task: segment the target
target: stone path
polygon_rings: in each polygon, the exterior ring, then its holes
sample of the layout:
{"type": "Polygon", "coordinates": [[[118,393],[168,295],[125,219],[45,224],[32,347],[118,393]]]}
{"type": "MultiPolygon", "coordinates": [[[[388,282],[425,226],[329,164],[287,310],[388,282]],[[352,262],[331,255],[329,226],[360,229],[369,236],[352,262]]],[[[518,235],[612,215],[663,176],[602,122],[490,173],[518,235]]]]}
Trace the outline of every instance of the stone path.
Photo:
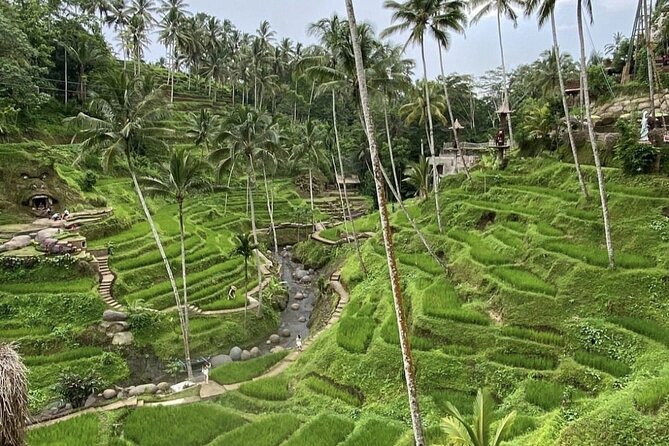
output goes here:
{"type": "MultiPolygon", "coordinates": [[[[342,239],[335,241],[325,238],[320,235],[323,230],[318,230],[311,234],[311,238],[316,241],[330,246],[336,246],[344,244],[353,242],[353,237],[349,236],[348,238],[342,239]]],[[[363,239],[370,238],[374,237],[375,233],[373,232],[362,232],[357,234],[358,240],[363,239]]]]}
{"type": "MultiPolygon", "coordinates": [[[[175,399],[166,401],[146,402],[136,397],[118,401],[104,406],[81,410],[58,418],[30,425],[28,429],[33,429],[48,426],[86,414],[91,413],[114,410],[124,408],[164,406],[173,406],[193,403],[217,397],[227,392],[237,390],[244,382],[237,383],[226,385],[221,385],[211,380],[208,384],[199,384],[200,388],[199,395],[175,399]]],[[[330,276],[330,284],[335,292],[339,294],[340,298],[338,304],[324,328],[310,337],[304,342],[303,349],[308,349],[327,329],[331,327],[340,319],[343,309],[349,301],[349,295],[341,283],[340,278],[340,271],[337,271],[330,276]]],[[[254,381],[279,375],[291,366],[299,357],[302,352],[292,351],[280,361],[262,375],[245,382],[254,381]]]]}
{"type": "Polygon", "coordinates": [[[95,257],[98,263],[98,268],[100,276],[99,289],[100,296],[106,305],[116,310],[120,310],[124,307],[119,302],[114,299],[111,293],[111,287],[116,277],[113,272],[109,269],[108,260],[108,255],[96,255],[95,257]]]}

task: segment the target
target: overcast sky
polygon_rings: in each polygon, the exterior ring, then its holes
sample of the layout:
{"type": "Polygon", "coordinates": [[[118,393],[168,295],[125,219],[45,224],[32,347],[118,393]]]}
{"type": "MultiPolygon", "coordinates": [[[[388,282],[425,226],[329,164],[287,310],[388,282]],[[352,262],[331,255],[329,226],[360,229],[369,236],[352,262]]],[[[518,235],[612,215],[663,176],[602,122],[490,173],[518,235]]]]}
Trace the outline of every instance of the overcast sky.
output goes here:
{"type": "MultiPolygon", "coordinates": [[[[306,35],[307,25],[335,12],[345,17],[344,0],[189,0],[190,10],[194,12],[204,12],[222,19],[230,19],[234,25],[245,32],[254,33],[262,20],[268,20],[279,38],[286,37],[306,43],[315,43],[306,35]]],[[[495,16],[485,17],[479,24],[468,29],[465,36],[453,36],[451,49],[446,57],[447,72],[480,75],[486,71],[500,65],[500,60],[495,16]]],[[[633,0],[593,0],[595,23],[589,26],[591,38],[586,31],[586,43],[588,55],[594,49],[602,52],[606,44],[612,42],[614,33],[620,32],[628,36],[632,29],[637,1],[633,0]]],[[[507,64],[512,67],[535,60],[541,52],[553,45],[549,26],[539,31],[534,20],[522,19],[515,30],[509,21],[503,22],[503,35],[507,64]]],[[[556,15],[561,48],[574,56],[578,55],[578,39],[575,22],[576,12],[576,0],[558,0],[556,15]]],[[[370,22],[378,33],[391,24],[391,13],[383,8],[383,0],[355,0],[355,6],[358,20],[370,22]]],[[[427,47],[429,75],[437,76],[439,70],[436,46],[432,45],[427,47]]],[[[154,41],[147,53],[147,60],[155,60],[164,55],[164,49],[158,44],[154,41]]],[[[407,48],[408,56],[418,60],[420,54],[418,48],[407,48]]],[[[398,36],[397,43],[405,43],[398,36]]]]}

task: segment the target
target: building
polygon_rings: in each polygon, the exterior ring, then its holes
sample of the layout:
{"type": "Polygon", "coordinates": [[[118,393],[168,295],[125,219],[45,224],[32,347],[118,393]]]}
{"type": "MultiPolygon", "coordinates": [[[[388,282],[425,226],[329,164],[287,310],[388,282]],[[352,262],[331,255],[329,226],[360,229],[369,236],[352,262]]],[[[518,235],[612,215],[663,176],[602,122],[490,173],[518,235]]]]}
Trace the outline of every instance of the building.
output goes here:
{"type": "Polygon", "coordinates": [[[480,160],[482,155],[487,152],[487,148],[483,145],[465,143],[461,143],[461,147],[463,154],[462,158],[457,149],[444,147],[436,157],[428,157],[428,161],[433,168],[436,168],[437,174],[441,177],[458,174],[465,171],[465,165],[470,168],[476,165],[480,160]]]}
{"type": "Polygon", "coordinates": [[[358,189],[360,185],[360,178],[356,175],[344,176],[337,174],[336,176],[336,180],[339,186],[343,187],[345,181],[346,189],[358,189]]]}

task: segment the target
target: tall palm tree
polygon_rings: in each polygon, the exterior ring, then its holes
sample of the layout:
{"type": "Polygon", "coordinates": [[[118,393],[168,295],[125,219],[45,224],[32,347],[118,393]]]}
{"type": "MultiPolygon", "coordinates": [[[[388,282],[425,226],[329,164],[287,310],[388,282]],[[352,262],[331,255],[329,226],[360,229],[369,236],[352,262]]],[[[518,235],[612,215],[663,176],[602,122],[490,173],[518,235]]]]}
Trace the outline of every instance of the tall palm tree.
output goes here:
{"type": "MultiPolygon", "coordinates": [[[[436,154],[434,135],[434,127],[430,99],[425,52],[425,38],[428,33],[437,38],[437,41],[444,39],[444,30],[449,24],[445,23],[445,19],[451,20],[442,10],[442,0],[406,0],[403,4],[393,0],[386,0],[384,7],[393,10],[392,20],[393,24],[381,33],[382,37],[409,31],[409,37],[405,45],[413,44],[420,46],[423,69],[423,83],[426,105],[428,136],[428,144],[431,156],[435,158],[436,154]]],[[[435,201],[435,207],[439,232],[443,232],[438,192],[438,177],[436,169],[433,169],[433,186],[435,201]]]]}
{"type": "MultiPolygon", "coordinates": [[[[498,35],[502,68],[503,94],[503,107],[510,111],[509,100],[509,87],[506,68],[502,35],[501,22],[502,15],[512,21],[515,28],[517,26],[518,14],[513,10],[513,6],[524,7],[524,0],[470,0],[470,6],[473,10],[478,8],[478,12],[471,19],[471,24],[476,24],[484,17],[491,13],[496,13],[498,35]]],[[[513,144],[513,129],[511,117],[509,115],[508,120],[510,142],[513,144]]]]}
{"type": "MultiPolygon", "coordinates": [[[[263,157],[269,151],[271,146],[277,146],[279,137],[272,123],[272,117],[267,113],[241,106],[233,115],[229,124],[231,128],[223,130],[217,137],[218,142],[226,145],[211,152],[210,159],[218,164],[218,175],[230,168],[240,157],[245,162],[250,211],[251,215],[252,235],[254,244],[258,246],[254,199],[253,195],[256,184],[256,163],[258,159],[263,157]]],[[[259,286],[259,303],[258,314],[262,314],[262,275],[260,253],[256,249],[256,258],[259,286]]]]}
{"type": "Polygon", "coordinates": [[[217,123],[217,115],[212,114],[210,110],[204,108],[198,113],[191,113],[189,117],[188,126],[186,133],[187,137],[191,138],[196,147],[202,146],[204,153],[208,153],[217,123]]]}
{"type": "Polygon", "coordinates": [[[150,32],[155,22],[153,15],[155,11],[154,0],[132,0],[128,10],[130,17],[129,28],[132,38],[132,49],[135,60],[135,66],[136,74],[141,74],[141,60],[146,46],[148,45],[150,32]]]}
{"type": "Polygon", "coordinates": [[[446,433],[452,444],[456,444],[462,446],[500,446],[506,435],[512,426],[516,416],[516,411],[512,412],[500,421],[497,429],[492,436],[491,425],[494,420],[493,413],[493,403],[492,398],[489,393],[479,390],[475,401],[473,405],[473,419],[471,425],[449,401],[447,404],[447,411],[450,415],[442,420],[442,426],[446,433]]]}
{"type": "Polygon", "coordinates": [[[376,193],[378,199],[382,230],[398,327],[407,389],[416,446],[426,446],[415,381],[415,373],[409,338],[409,333],[398,269],[394,248],[385,191],[385,185],[376,140],[374,123],[370,108],[367,86],[365,69],[352,0],[346,0],[346,5],[352,42],[355,58],[360,100],[363,115],[366,126],[366,132],[370,148],[376,193]]]}
{"type": "MultiPolygon", "coordinates": [[[[136,175],[135,165],[137,154],[149,147],[159,147],[167,149],[163,137],[171,131],[159,125],[167,116],[167,106],[164,96],[160,90],[145,91],[150,80],[136,76],[131,78],[126,71],[110,73],[106,78],[107,83],[103,88],[102,95],[90,102],[91,114],[82,113],[65,120],[79,127],[78,135],[82,140],[81,144],[82,154],[92,151],[97,151],[101,153],[103,169],[109,170],[117,156],[122,157],[155,242],[165,267],[175,300],[178,309],[181,305],[181,300],[173,272],[136,175]]],[[[188,352],[188,342],[185,329],[185,321],[180,313],[180,321],[185,354],[188,352]]],[[[190,361],[186,366],[190,371],[190,361]]]]}
{"type": "Polygon", "coordinates": [[[295,162],[302,161],[308,166],[310,197],[310,204],[312,223],[312,228],[315,224],[314,219],[315,211],[313,187],[313,169],[317,167],[319,163],[323,160],[325,151],[324,144],[325,137],[323,129],[311,121],[308,121],[299,128],[299,137],[300,143],[294,147],[291,157],[295,162]]]}
{"type": "Polygon", "coordinates": [[[240,233],[235,236],[236,245],[233,252],[238,255],[242,256],[244,259],[244,299],[245,303],[244,310],[244,325],[246,329],[248,298],[248,261],[258,247],[253,242],[249,233],[240,233]]]}
{"type": "Polygon", "coordinates": [[[607,197],[604,176],[594,130],[594,126],[592,118],[587,71],[585,47],[583,28],[583,8],[592,21],[592,5],[591,0],[577,0],[577,23],[580,47],[580,70],[581,88],[585,109],[587,127],[597,174],[600,197],[609,265],[611,268],[615,268],[615,260],[614,251],[611,234],[611,230],[607,197]]]}
{"type": "Polygon", "coordinates": [[[186,362],[190,380],[192,376],[192,370],[190,366],[189,335],[189,310],[187,294],[187,274],[185,248],[185,230],[183,204],[188,194],[193,190],[204,185],[201,176],[204,169],[204,163],[192,156],[184,147],[172,151],[170,156],[169,163],[163,167],[164,173],[164,178],[147,177],[142,179],[146,192],[155,195],[173,198],[177,202],[180,235],[182,284],[182,307],[177,310],[182,312],[186,342],[186,362]]]}
{"type": "Polygon", "coordinates": [[[69,55],[73,57],[79,66],[79,99],[83,104],[86,100],[86,70],[94,67],[104,62],[107,57],[107,53],[103,51],[91,39],[78,39],[74,46],[70,46],[66,45],[66,49],[69,55]]]}
{"type": "Polygon", "coordinates": [[[129,10],[126,5],[126,0],[114,0],[109,4],[110,8],[107,14],[106,23],[113,28],[113,30],[117,32],[117,37],[121,43],[121,49],[123,60],[123,66],[126,70],[126,65],[129,54],[129,47],[127,44],[127,36],[126,29],[130,21],[130,15],[129,10]]]}
{"type": "Polygon", "coordinates": [[[8,446],[25,446],[25,429],[29,414],[28,405],[28,385],[27,370],[20,357],[12,345],[0,343],[0,444],[8,446]]]}
{"type": "Polygon", "coordinates": [[[186,9],[189,5],[183,0],[162,0],[159,11],[162,15],[162,19],[158,25],[159,31],[159,41],[165,45],[168,59],[168,83],[170,86],[170,103],[173,103],[174,97],[174,75],[178,58],[178,49],[177,42],[178,38],[184,38],[179,34],[183,33],[183,20],[187,17],[188,13],[186,9]]]}
{"type": "Polygon", "coordinates": [[[569,108],[565,91],[565,85],[562,64],[562,58],[560,52],[554,11],[557,0],[527,0],[526,7],[526,15],[537,14],[540,28],[544,25],[547,20],[551,22],[553,45],[554,49],[553,54],[556,66],[562,103],[566,121],[567,131],[576,171],[581,191],[585,198],[589,197],[588,191],[585,182],[578,157],[578,154],[573,132],[569,108]]]}

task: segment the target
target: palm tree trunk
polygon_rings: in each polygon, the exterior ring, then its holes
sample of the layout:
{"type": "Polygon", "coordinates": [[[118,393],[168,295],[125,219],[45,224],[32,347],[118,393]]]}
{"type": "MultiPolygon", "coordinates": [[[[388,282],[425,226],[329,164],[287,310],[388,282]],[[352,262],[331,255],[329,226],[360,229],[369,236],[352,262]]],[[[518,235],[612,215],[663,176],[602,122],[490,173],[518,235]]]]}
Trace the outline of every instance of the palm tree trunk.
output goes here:
{"type": "Polygon", "coordinates": [[[426,446],[422,423],[415,380],[415,373],[409,337],[409,333],[398,269],[384,188],[384,183],[374,129],[374,124],[370,109],[365,73],[360,46],[357,26],[354,13],[352,0],[346,0],[346,4],[355,56],[361,103],[365,119],[372,161],[377,199],[378,199],[382,231],[384,241],[396,316],[403,360],[404,370],[415,441],[416,446],[426,446]]]}
{"type": "Polygon", "coordinates": [[[608,202],[605,187],[605,181],[598,148],[597,146],[591,112],[591,107],[589,95],[589,89],[586,66],[585,47],[582,18],[582,0],[577,0],[577,20],[580,49],[580,72],[582,89],[589,137],[596,167],[601,204],[609,264],[610,268],[615,268],[615,261],[614,252],[611,235],[611,230],[609,216],[608,202]]]}
{"type": "MultiPolygon", "coordinates": [[[[443,83],[444,93],[450,120],[455,143],[458,154],[460,156],[467,179],[471,181],[471,176],[459,141],[457,128],[455,126],[455,121],[451,103],[444,68],[442,51],[442,47],[443,46],[439,45],[439,55],[441,72],[443,83]]],[[[456,169],[457,167],[457,159],[456,161],[456,169]]]]}
{"type": "Polygon", "coordinates": [[[648,79],[649,84],[650,106],[650,115],[655,119],[655,97],[654,66],[655,62],[652,53],[651,18],[648,9],[648,4],[646,0],[643,0],[644,15],[646,21],[645,25],[646,33],[646,48],[648,79]]]}
{"type": "MultiPolygon", "coordinates": [[[[503,44],[501,26],[501,15],[499,9],[497,12],[497,25],[501,59],[502,68],[503,84],[504,96],[503,103],[510,111],[509,98],[509,93],[507,76],[503,44]]],[[[511,115],[509,115],[507,120],[509,128],[509,145],[512,146],[514,141],[511,115]]]]}
{"type": "MultiPolygon", "coordinates": [[[[147,205],[144,197],[133,169],[130,167],[130,173],[133,184],[147,221],[150,227],[152,235],[157,246],[161,257],[163,261],[174,296],[177,310],[179,316],[186,358],[190,358],[190,353],[188,349],[188,342],[183,315],[182,304],[172,270],[165,252],[156,227],[147,205]]],[[[193,376],[189,359],[186,363],[186,368],[189,380],[192,380],[193,376]]],[[[129,161],[129,166],[132,165],[129,161]]]]}
{"type": "Polygon", "coordinates": [[[264,184],[266,195],[267,207],[269,215],[270,221],[270,227],[272,232],[273,238],[274,250],[275,256],[279,257],[278,256],[278,241],[274,222],[273,213],[273,207],[270,201],[270,195],[265,166],[263,164],[263,172],[264,184]]]}
{"type": "Polygon", "coordinates": [[[358,239],[351,211],[350,203],[347,192],[346,180],[344,171],[338,132],[336,112],[336,98],[334,88],[332,91],[332,103],[333,125],[334,131],[341,177],[342,177],[342,183],[343,193],[346,205],[347,212],[351,227],[351,231],[360,265],[364,277],[367,273],[361,253],[358,239]]]}
{"type": "Polygon", "coordinates": [[[255,172],[253,164],[254,161],[252,156],[248,156],[247,163],[247,182],[249,194],[249,202],[251,215],[252,233],[254,245],[256,246],[256,259],[258,279],[259,283],[258,284],[259,289],[258,296],[258,300],[259,304],[257,314],[260,317],[262,313],[262,283],[263,277],[261,265],[260,255],[256,230],[255,208],[253,198],[253,193],[255,186],[255,172]]]}
{"type": "Polygon", "coordinates": [[[309,175],[310,197],[311,216],[312,226],[312,230],[315,230],[315,223],[314,219],[315,211],[314,204],[313,183],[313,179],[312,170],[313,169],[309,168],[309,175]]]}
{"type": "Polygon", "coordinates": [[[224,215],[228,214],[227,213],[227,208],[229,192],[232,174],[233,174],[236,158],[233,158],[233,160],[227,182],[226,187],[225,199],[224,206],[224,215]]]}
{"type": "MultiPolygon", "coordinates": [[[[182,271],[182,285],[183,289],[182,293],[183,303],[182,307],[184,324],[183,328],[186,347],[186,363],[190,365],[191,363],[189,340],[189,310],[187,294],[187,273],[186,266],[185,243],[185,230],[183,214],[183,201],[179,199],[178,206],[180,233],[181,267],[182,271]]],[[[192,380],[192,367],[188,378],[192,380]]]]}
{"type": "Polygon", "coordinates": [[[68,70],[67,53],[67,49],[64,49],[64,84],[65,89],[64,96],[64,102],[67,107],[68,101],[68,70]]]}
{"type": "Polygon", "coordinates": [[[575,167],[581,191],[583,195],[586,199],[590,197],[585,182],[581,169],[580,163],[578,158],[578,154],[571,123],[571,119],[565,91],[565,86],[563,74],[562,72],[560,51],[558,41],[557,30],[554,13],[552,11],[551,16],[551,22],[557,69],[563,107],[565,115],[568,136],[574,160],[575,167]]]}
{"type": "Polygon", "coordinates": [[[316,82],[314,81],[312,81],[312,86],[310,94],[310,98],[309,103],[307,121],[311,120],[310,119],[311,113],[311,110],[314,98],[315,90],[315,86],[316,82]]]}
{"type": "Polygon", "coordinates": [[[433,172],[433,188],[435,199],[435,209],[439,232],[443,233],[441,218],[438,189],[439,181],[436,166],[436,159],[434,135],[433,119],[431,109],[427,71],[425,53],[424,44],[421,40],[421,53],[423,68],[423,76],[428,122],[428,144],[434,165],[432,170],[433,172]]]}
{"type": "Polygon", "coordinates": [[[386,97],[383,102],[384,108],[384,116],[386,132],[390,158],[394,184],[397,192],[396,200],[401,201],[400,187],[398,179],[396,165],[395,165],[393,149],[389,123],[387,102],[388,102],[386,97]]]}
{"type": "Polygon", "coordinates": [[[335,176],[335,182],[337,187],[340,200],[342,216],[342,221],[344,225],[344,229],[348,239],[349,235],[348,228],[346,220],[346,210],[342,191],[338,181],[336,179],[338,174],[334,157],[332,154],[331,158],[335,176]]]}
{"type": "Polygon", "coordinates": [[[247,295],[248,291],[248,259],[245,254],[244,261],[245,270],[245,274],[244,299],[244,327],[246,330],[247,324],[247,319],[248,297],[247,295]]]}

